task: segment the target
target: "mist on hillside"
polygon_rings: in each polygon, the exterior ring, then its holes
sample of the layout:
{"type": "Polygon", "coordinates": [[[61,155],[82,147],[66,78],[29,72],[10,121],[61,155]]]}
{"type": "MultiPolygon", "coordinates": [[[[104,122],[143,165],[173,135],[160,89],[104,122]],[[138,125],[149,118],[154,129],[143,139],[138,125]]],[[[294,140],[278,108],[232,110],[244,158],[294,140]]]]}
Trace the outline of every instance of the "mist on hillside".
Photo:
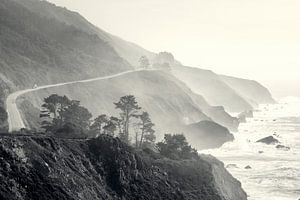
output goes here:
{"type": "Polygon", "coordinates": [[[83,200],[102,199],[122,200],[143,199],[192,200],[196,199],[213,200],[223,199],[230,200],[290,200],[299,198],[300,144],[299,132],[300,110],[298,67],[298,28],[293,26],[298,14],[299,3],[295,1],[285,3],[279,0],[248,1],[218,0],[209,2],[192,0],[184,1],[126,1],[113,0],[108,2],[95,0],[79,1],[1,0],[0,5],[0,167],[0,199],[79,199],[83,200]]]}

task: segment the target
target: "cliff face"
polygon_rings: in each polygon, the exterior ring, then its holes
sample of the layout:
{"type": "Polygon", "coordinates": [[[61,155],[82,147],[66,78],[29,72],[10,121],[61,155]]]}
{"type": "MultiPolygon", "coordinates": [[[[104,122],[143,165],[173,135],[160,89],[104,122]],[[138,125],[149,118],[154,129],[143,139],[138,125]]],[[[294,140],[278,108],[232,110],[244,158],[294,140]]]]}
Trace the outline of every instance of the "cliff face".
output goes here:
{"type": "Polygon", "coordinates": [[[275,101],[272,96],[269,90],[259,83],[257,81],[244,79],[233,77],[221,75],[221,79],[228,85],[236,91],[238,92],[238,94],[248,101],[253,107],[257,107],[260,104],[271,104],[275,103],[275,101]]]}
{"type": "Polygon", "coordinates": [[[231,176],[224,168],[223,164],[210,157],[202,156],[199,160],[173,161],[145,152],[136,152],[131,148],[114,138],[103,135],[96,139],[87,140],[61,139],[39,136],[0,136],[0,179],[1,183],[0,190],[0,199],[32,200],[39,199],[82,199],[86,200],[93,199],[117,199],[159,199],[182,200],[187,199],[192,200],[196,199],[215,200],[247,200],[245,192],[241,188],[240,183],[231,176]]]}
{"type": "Polygon", "coordinates": [[[173,66],[172,72],[177,78],[187,84],[187,86],[191,88],[193,92],[203,96],[207,100],[210,105],[215,106],[224,106],[225,110],[229,112],[240,112],[253,109],[253,107],[232,88],[222,81],[222,80],[218,75],[211,71],[202,69],[182,66],[173,66]]]}

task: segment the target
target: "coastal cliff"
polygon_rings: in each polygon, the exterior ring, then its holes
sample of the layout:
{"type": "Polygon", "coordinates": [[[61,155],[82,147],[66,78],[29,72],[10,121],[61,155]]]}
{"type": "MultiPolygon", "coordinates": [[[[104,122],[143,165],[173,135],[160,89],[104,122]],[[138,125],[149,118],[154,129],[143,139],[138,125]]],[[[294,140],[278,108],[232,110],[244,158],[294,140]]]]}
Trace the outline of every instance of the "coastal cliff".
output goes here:
{"type": "Polygon", "coordinates": [[[215,200],[242,200],[247,199],[245,192],[241,189],[241,184],[228,173],[221,162],[209,156],[201,155],[198,160],[171,160],[163,157],[151,151],[137,151],[116,139],[109,136],[103,135],[98,138],[89,140],[81,139],[61,139],[43,136],[17,136],[7,135],[0,137],[0,179],[2,183],[0,187],[0,198],[13,200],[46,199],[118,199],[178,199],[182,200],[187,199],[192,200],[196,199],[215,200]]]}

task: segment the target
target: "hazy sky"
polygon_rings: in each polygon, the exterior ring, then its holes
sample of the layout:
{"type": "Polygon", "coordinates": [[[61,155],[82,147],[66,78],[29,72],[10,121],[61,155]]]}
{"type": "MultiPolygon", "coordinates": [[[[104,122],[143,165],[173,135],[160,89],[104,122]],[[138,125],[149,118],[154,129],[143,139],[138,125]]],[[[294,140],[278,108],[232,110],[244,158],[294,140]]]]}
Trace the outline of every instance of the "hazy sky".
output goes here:
{"type": "Polygon", "coordinates": [[[90,21],[102,29],[138,44],[154,52],[165,51],[171,51],[178,60],[184,64],[214,70],[215,72],[258,80],[270,88],[275,95],[300,95],[300,0],[180,0],[49,0],[54,3],[79,12],[90,21]]]}

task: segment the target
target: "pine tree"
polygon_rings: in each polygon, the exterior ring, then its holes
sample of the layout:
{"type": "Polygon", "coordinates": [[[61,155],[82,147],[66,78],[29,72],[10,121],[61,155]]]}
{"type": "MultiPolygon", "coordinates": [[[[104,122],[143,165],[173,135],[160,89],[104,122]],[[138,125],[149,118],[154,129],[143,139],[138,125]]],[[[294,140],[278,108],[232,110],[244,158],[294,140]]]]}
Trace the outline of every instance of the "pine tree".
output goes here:
{"type": "Polygon", "coordinates": [[[154,134],[156,132],[153,130],[154,124],[151,120],[149,114],[147,112],[143,112],[140,116],[139,114],[139,119],[141,120],[140,124],[141,134],[140,140],[139,147],[142,147],[144,144],[145,143],[149,144],[154,143],[156,138],[154,134]]]}
{"type": "Polygon", "coordinates": [[[93,123],[90,128],[91,128],[91,130],[95,132],[96,135],[99,135],[104,133],[103,128],[108,122],[109,121],[107,115],[103,114],[101,115],[100,115],[96,118],[95,118],[93,123]]]}
{"type": "Polygon", "coordinates": [[[129,96],[124,96],[120,98],[119,102],[115,103],[116,108],[121,110],[120,116],[122,121],[123,129],[122,135],[120,135],[120,138],[125,142],[129,144],[129,132],[130,120],[134,117],[135,117],[137,112],[141,109],[138,105],[134,96],[132,95],[127,95],[129,96]]]}

